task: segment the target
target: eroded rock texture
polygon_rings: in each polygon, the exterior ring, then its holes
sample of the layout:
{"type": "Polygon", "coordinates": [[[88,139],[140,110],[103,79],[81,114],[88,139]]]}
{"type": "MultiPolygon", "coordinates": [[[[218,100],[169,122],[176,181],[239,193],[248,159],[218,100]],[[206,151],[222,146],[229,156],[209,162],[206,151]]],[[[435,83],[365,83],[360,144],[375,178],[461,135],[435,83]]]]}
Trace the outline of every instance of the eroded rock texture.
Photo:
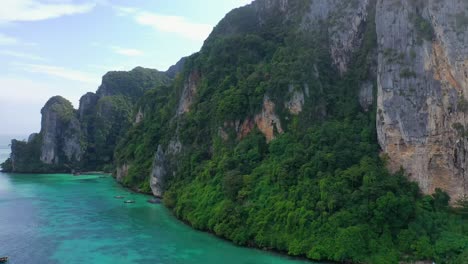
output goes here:
{"type": "Polygon", "coordinates": [[[62,97],[57,96],[51,98],[46,104],[41,111],[42,116],[41,127],[42,142],[40,160],[46,164],[57,164],[60,162],[68,163],[80,160],[82,153],[82,148],[80,144],[81,130],[79,121],[71,103],[62,97]]]}
{"type": "Polygon", "coordinates": [[[418,182],[424,193],[431,193],[437,188],[443,189],[449,193],[453,201],[467,194],[467,186],[468,146],[466,128],[468,128],[467,112],[468,86],[467,62],[468,58],[468,27],[460,24],[459,19],[467,16],[468,2],[462,0],[426,1],[379,0],[377,4],[376,22],[379,48],[378,62],[378,101],[377,120],[378,138],[383,151],[390,157],[390,169],[397,170],[401,166],[407,170],[411,179],[418,182]]]}

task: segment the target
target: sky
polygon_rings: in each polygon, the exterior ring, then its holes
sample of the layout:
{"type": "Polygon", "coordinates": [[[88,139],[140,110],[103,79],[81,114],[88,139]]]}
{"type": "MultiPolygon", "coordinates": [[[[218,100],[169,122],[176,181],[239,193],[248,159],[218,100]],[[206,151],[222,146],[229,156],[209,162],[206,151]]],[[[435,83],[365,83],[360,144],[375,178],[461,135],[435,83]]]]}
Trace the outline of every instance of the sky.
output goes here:
{"type": "Polygon", "coordinates": [[[253,0],[66,0],[1,0],[0,17],[0,135],[25,135],[40,130],[40,109],[51,96],[60,95],[68,99],[77,109],[79,99],[84,93],[97,90],[102,76],[109,70],[130,70],[137,66],[165,70],[183,57],[198,51],[214,26],[232,9],[248,4],[253,0]]]}

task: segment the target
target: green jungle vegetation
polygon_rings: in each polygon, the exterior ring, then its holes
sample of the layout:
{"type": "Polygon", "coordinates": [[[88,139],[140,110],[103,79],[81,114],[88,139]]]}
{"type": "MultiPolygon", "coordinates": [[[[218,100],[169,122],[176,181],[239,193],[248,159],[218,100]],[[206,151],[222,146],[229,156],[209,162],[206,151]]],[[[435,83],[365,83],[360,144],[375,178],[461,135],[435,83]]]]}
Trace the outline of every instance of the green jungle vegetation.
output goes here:
{"type": "MultiPolygon", "coordinates": [[[[90,117],[89,133],[94,138],[88,142],[94,166],[130,164],[128,174],[123,180],[124,185],[150,193],[149,176],[157,145],[167,149],[171,141],[179,140],[183,147],[182,152],[168,163],[175,176],[167,177],[164,203],[175,215],[195,228],[212,232],[237,244],[275,250],[316,260],[363,263],[396,263],[400,261],[433,260],[437,263],[468,263],[468,213],[466,200],[456,208],[449,207],[449,196],[438,189],[433,195],[423,195],[416,184],[408,181],[404,171],[392,174],[387,170],[385,157],[380,157],[376,133],[376,107],[366,112],[360,107],[358,97],[360,86],[365,81],[376,82],[372,72],[374,53],[377,47],[374,18],[368,18],[362,47],[354,56],[349,72],[342,77],[332,65],[329,52],[327,22],[320,25],[321,30],[304,33],[293,18],[304,12],[304,1],[296,1],[295,11],[298,15],[283,23],[279,14],[269,14],[259,26],[255,14],[250,8],[239,8],[228,14],[213,31],[200,52],[187,58],[184,69],[172,82],[141,90],[144,95],[135,99],[135,106],[116,94],[98,103],[99,112],[108,112],[110,117],[99,121],[97,116],[90,117]],[[251,119],[261,110],[265,94],[274,102],[285,133],[276,132],[276,138],[268,143],[263,134],[256,129],[240,141],[235,128],[228,123],[251,119]],[[186,82],[191,73],[198,77],[197,91],[189,112],[174,116],[186,82]],[[298,92],[308,90],[302,112],[297,115],[290,114],[284,105],[291,97],[290,86],[298,92]],[[131,119],[140,108],[145,115],[140,123],[131,125],[131,119]],[[124,129],[112,120],[126,120],[124,129]],[[219,135],[220,127],[230,136],[226,139],[219,135]],[[112,152],[111,144],[117,144],[116,151],[112,152]]],[[[426,37],[431,32],[417,16],[414,20],[426,37]]],[[[137,77],[130,82],[141,81],[137,77]]]]}
{"type": "Polygon", "coordinates": [[[148,177],[157,145],[167,146],[176,136],[184,147],[183,153],[176,159],[177,176],[168,178],[164,202],[177,216],[195,228],[212,232],[238,244],[280,251],[317,260],[347,261],[373,263],[396,263],[400,260],[433,260],[437,263],[466,263],[468,259],[468,229],[466,204],[456,209],[449,207],[449,196],[438,189],[434,195],[422,195],[416,183],[409,182],[402,171],[392,175],[385,167],[385,157],[380,157],[375,125],[375,109],[365,113],[358,104],[358,92],[362,81],[371,80],[372,54],[376,47],[375,24],[368,22],[362,49],[356,54],[349,72],[341,78],[331,64],[326,31],[302,34],[275,20],[267,21],[264,27],[252,28],[246,19],[254,19],[248,10],[239,9],[230,13],[214,32],[226,32],[225,26],[239,25],[237,33],[212,35],[199,53],[188,58],[185,69],[171,86],[163,86],[146,93],[139,105],[147,114],[142,122],[132,128],[117,148],[116,155],[117,166],[128,162],[132,165],[123,183],[149,192],[148,177]],[[230,137],[226,140],[220,137],[219,129],[226,122],[251,118],[260,111],[265,93],[274,101],[285,132],[269,143],[257,129],[240,141],[234,128],[224,127],[230,137]],[[194,72],[201,76],[191,110],[174,121],[174,112],[188,76],[194,72]],[[289,113],[283,104],[291,97],[289,90],[290,86],[300,90],[307,86],[310,90],[302,112],[296,116],[289,113]]]}

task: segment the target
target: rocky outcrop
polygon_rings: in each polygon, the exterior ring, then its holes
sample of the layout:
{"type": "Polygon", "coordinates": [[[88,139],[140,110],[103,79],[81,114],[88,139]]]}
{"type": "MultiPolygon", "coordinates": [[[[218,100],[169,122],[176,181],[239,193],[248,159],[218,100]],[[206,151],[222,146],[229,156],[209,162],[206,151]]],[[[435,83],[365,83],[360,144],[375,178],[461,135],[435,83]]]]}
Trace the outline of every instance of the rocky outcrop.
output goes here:
{"type": "Polygon", "coordinates": [[[307,97],[309,93],[309,89],[307,85],[304,85],[304,89],[300,89],[298,90],[292,85],[290,85],[288,89],[290,98],[286,103],[285,101],[285,108],[287,108],[291,114],[296,115],[303,111],[302,110],[302,109],[305,102],[305,94],[307,97]]]}
{"type": "Polygon", "coordinates": [[[365,25],[368,20],[370,5],[373,1],[369,0],[356,0],[352,1],[332,0],[311,0],[309,4],[309,9],[304,17],[302,25],[303,30],[308,31],[319,31],[326,28],[330,45],[330,54],[335,65],[342,74],[347,71],[353,54],[361,47],[365,25]]]}
{"type": "Polygon", "coordinates": [[[131,166],[126,163],[122,165],[117,167],[115,177],[118,182],[122,182],[124,178],[128,175],[128,171],[130,167],[131,166]]]}
{"type": "Polygon", "coordinates": [[[98,97],[95,93],[89,92],[88,92],[80,98],[78,111],[80,120],[83,120],[86,115],[92,114],[97,103],[98,97]]]}
{"type": "Polygon", "coordinates": [[[184,68],[187,57],[183,57],[174,65],[170,66],[166,72],[166,75],[172,79],[176,77],[178,73],[182,72],[182,71],[184,68]]]}
{"type": "MultiPolygon", "coordinates": [[[[265,96],[263,102],[261,112],[255,115],[253,118],[249,117],[245,118],[242,122],[240,120],[232,121],[225,121],[223,127],[218,127],[218,135],[224,140],[228,140],[229,135],[226,131],[232,129],[237,135],[237,140],[241,140],[247,136],[256,127],[263,133],[268,143],[269,142],[274,139],[276,135],[284,132],[281,125],[281,122],[275,111],[275,103],[267,96],[265,96]]],[[[301,92],[290,90],[293,97],[290,101],[286,102],[286,107],[290,105],[299,113],[299,109],[302,109],[304,95],[302,91],[301,92]],[[295,95],[298,97],[297,102],[291,100],[295,100],[295,95]]]]}
{"type": "Polygon", "coordinates": [[[174,176],[176,172],[176,168],[178,164],[178,159],[183,147],[181,143],[178,139],[174,139],[169,142],[166,152],[164,151],[162,145],[158,145],[156,153],[155,153],[149,177],[149,181],[151,190],[154,196],[158,197],[162,197],[165,190],[165,183],[169,175],[174,176]]]}
{"type": "Polygon", "coordinates": [[[199,73],[196,71],[194,71],[190,73],[190,74],[184,85],[184,86],[177,111],[177,115],[180,115],[185,113],[189,111],[190,107],[193,103],[195,95],[196,95],[197,87],[200,77],[199,73]]]}
{"type": "MultiPolygon", "coordinates": [[[[67,172],[71,170],[97,170],[110,169],[113,162],[114,151],[118,141],[131,126],[136,113],[133,113],[134,105],[148,90],[172,83],[169,73],[137,67],[129,72],[117,71],[109,72],[103,76],[102,83],[96,93],[87,93],[81,97],[78,110],[74,110],[70,102],[59,96],[52,97],[45,105],[41,112],[42,114],[41,131],[37,136],[33,136],[28,142],[18,142],[12,145],[12,153],[15,153],[14,167],[10,165],[12,172],[67,172]]],[[[183,66],[183,61],[172,69],[172,74],[179,72],[183,66]]],[[[137,115],[136,122],[142,121],[142,110],[137,115]]],[[[119,174],[124,175],[129,171],[124,166],[119,174]]]]}
{"type": "Polygon", "coordinates": [[[39,134],[37,133],[33,133],[28,136],[28,140],[27,143],[31,143],[32,142],[36,139],[39,134]]]}
{"type": "Polygon", "coordinates": [[[370,110],[374,102],[374,85],[371,81],[367,81],[362,83],[359,92],[359,102],[362,109],[366,112],[370,110]]]}
{"type": "Polygon", "coordinates": [[[259,129],[265,136],[268,142],[275,138],[276,133],[283,133],[283,131],[279,117],[275,114],[275,103],[271,101],[269,97],[265,95],[263,103],[263,107],[261,113],[257,114],[254,119],[256,124],[259,129]]]}
{"type": "Polygon", "coordinates": [[[159,145],[155,154],[155,155],[150,176],[150,185],[153,195],[157,197],[162,197],[162,196],[164,189],[164,181],[166,177],[167,174],[165,162],[165,155],[162,149],[162,145],[159,145]]]}
{"type": "Polygon", "coordinates": [[[79,161],[82,155],[82,149],[80,144],[81,130],[78,119],[71,103],[62,97],[57,96],[51,98],[46,104],[41,111],[42,116],[41,127],[42,142],[40,160],[46,164],[59,164],[59,162],[72,162],[79,161]]]}
{"type": "Polygon", "coordinates": [[[208,42],[215,37],[243,34],[248,34],[267,26],[271,26],[272,20],[285,24],[290,22],[295,19],[302,18],[301,29],[305,32],[313,33],[326,31],[327,38],[330,44],[330,54],[335,65],[342,74],[346,72],[351,61],[353,53],[361,47],[364,31],[369,15],[370,5],[376,2],[373,0],[355,0],[351,1],[341,0],[316,0],[302,1],[280,0],[258,0],[253,2],[248,8],[241,10],[233,10],[217,25],[208,39],[208,42]],[[246,25],[245,21],[249,21],[252,19],[258,23],[246,25]],[[236,14],[242,11],[242,16],[236,14]]]}
{"type": "Polygon", "coordinates": [[[134,123],[137,124],[138,124],[143,120],[144,116],[144,115],[141,108],[140,107],[135,117],[135,119],[134,123]]]}
{"type": "Polygon", "coordinates": [[[466,129],[468,125],[466,104],[468,97],[468,76],[467,72],[468,48],[468,27],[457,25],[457,16],[467,16],[468,2],[459,0],[437,1],[420,1],[378,0],[376,20],[379,50],[378,62],[378,95],[377,126],[379,142],[384,152],[388,155],[390,168],[395,170],[402,166],[409,174],[411,179],[418,182],[424,193],[432,193],[437,187],[445,190],[452,198],[452,202],[467,195],[468,161],[467,157],[468,149],[466,129]]]}

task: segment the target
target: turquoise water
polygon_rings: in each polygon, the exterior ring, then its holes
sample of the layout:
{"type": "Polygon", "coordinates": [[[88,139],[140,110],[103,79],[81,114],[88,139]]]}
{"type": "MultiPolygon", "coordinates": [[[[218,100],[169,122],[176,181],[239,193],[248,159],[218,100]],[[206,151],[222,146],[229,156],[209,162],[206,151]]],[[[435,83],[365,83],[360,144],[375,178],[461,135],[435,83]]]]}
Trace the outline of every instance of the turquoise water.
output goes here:
{"type": "Polygon", "coordinates": [[[73,176],[64,174],[48,175],[20,174],[10,174],[0,173],[0,256],[5,255],[10,257],[10,264],[19,263],[68,263],[129,263],[190,264],[194,263],[251,264],[276,264],[311,263],[292,259],[262,251],[239,247],[208,234],[194,230],[175,219],[163,205],[146,203],[148,196],[132,193],[122,188],[109,176],[104,177],[95,175],[73,176]],[[135,204],[124,204],[122,200],[113,197],[121,194],[127,199],[136,200],[135,204]]]}

